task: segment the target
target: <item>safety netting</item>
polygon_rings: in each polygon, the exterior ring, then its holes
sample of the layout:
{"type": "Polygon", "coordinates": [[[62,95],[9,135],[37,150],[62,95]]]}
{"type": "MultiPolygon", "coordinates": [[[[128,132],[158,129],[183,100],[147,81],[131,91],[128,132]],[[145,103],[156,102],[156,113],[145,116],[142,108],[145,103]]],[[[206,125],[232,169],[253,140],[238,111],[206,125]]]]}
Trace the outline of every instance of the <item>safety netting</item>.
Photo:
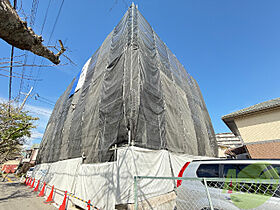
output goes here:
{"type": "Polygon", "coordinates": [[[118,24],[105,40],[101,46],[86,63],[81,71],[68,87],[62,96],[58,99],[46,128],[37,159],[37,163],[47,163],[84,156],[84,163],[99,163],[113,161],[115,156],[112,147],[117,146],[130,145],[157,150],[165,149],[172,152],[193,155],[217,156],[217,146],[211,121],[199,88],[197,83],[159,37],[150,25],[135,6],[131,6],[118,24]]]}

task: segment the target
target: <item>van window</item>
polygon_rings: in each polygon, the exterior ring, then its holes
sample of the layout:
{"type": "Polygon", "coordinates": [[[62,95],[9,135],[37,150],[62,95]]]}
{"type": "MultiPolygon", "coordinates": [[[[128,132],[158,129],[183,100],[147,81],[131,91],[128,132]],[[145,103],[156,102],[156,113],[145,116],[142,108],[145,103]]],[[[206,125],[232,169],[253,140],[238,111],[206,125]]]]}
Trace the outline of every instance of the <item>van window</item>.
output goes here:
{"type": "Polygon", "coordinates": [[[222,164],[223,168],[223,177],[226,178],[252,178],[254,179],[258,178],[265,179],[270,179],[274,177],[274,178],[280,175],[280,165],[274,165],[256,164],[222,164]],[[269,170],[269,172],[265,171],[269,170]]]}
{"type": "Polygon", "coordinates": [[[269,172],[270,172],[272,177],[274,178],[278,178],[279,180],[280,176],[280,165],[278,164],[273,164],[269,166],[268,165],[269,172]]]}
{"type": "Polygon", "coordinates": [[[218,178],[219,176],[219,164],[201,164],[198,169],[197,172],[196,171],[198,177],[214,178],[218,178]]]}
{"type": "Polygon", "coordinates": [[[223,164],[223,177],[226,178],[238,178],[236,177],[243,178],[250,178],[248,177],[239,177],[241,174],[238,176],[238,175],[244,168],[248,166],[248,164],[223,164]]]}

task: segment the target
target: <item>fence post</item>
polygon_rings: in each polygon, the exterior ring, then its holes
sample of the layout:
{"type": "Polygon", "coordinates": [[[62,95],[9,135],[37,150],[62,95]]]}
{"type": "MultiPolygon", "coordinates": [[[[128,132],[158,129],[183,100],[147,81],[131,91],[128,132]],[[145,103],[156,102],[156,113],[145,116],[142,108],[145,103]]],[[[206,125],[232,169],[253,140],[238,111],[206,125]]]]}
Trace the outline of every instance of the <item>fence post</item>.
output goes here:
{"type": "Polygon", "coordinates": [[[134,201],[135,207],[134,205],[135,210],[139,209],[138,208],[138,188],[137,183],[138,185],[137,180],[137,176],[134,176],[134,201]]]}
{"type": "Polygon", "coordinates": [[[207,197],[209,202],[210,208],[212,210],[214,210],[212,202],[208,188],[206,179],[204,177],[203,179],[206,191],[207,197]]]}

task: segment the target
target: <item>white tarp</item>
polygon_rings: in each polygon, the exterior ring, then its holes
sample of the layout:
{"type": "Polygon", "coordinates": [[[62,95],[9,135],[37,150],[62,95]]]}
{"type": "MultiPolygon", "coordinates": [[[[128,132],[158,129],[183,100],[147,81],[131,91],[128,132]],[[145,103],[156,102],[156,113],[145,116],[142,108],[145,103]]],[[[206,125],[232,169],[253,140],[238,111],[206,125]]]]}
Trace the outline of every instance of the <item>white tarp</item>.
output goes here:
{"type": "MultiPolygon", "coordinates": [[[[177,177],[181,169],[187,161],[188,162],[189,162],[193,160],[199,160],[208,159],[211,157],[201,156],[195,156],[184,154],[179,154],[169,153],[170,155],[172,167],[174,173],[174,177],[177,177]]],[[[211,159],[213,159],[212,157],[211,159]]]]}
{"type": "MultiPolygon", "coordinates": [[[[60,161],[50,164],[45,164],[37,165],[32,176],[37,179],[41,179],[61,190],[66,190],[87,201],[90,199],[92,204],[99,208],[111,210],[118,204],[134,203],[134,176],[144,176],[167,177],[177,176],[180,170],[185,163],[194,159],[205,159],[205,157],[200,157],[187,155],[173,154],[165,150],[153,150],[136,147],[131,146],[117,149],[117,161],[113,162],[93,164],[82,164],[82,158],[71,159],[60,161]]],[[[143,179],[138,181],[138,199],[145,199],[168,193],[173,191],[176,183],[173,181],[165,181],[158,179],[143,179]]],[[[72,198],[72,202],[86,209],[86,204],[72,198]]],[[[61,203],[63,197],[62,195],[54,197],[56,203],[61,203]]],[[[50,189],[46,191],[49,193],[50,189]]]]}
{"type": "Polygon", "coordinates": [[[34,178],[37,180],[40,180],[42,184],[44,182],[50,166],[52,165],[49,163],[43,163],[45,164],[36,165],[33,171],[32,176],[34,178]]]}
{"type": "Polygon", "coordinates": [[[75,189],[74,185],[76,180],[77,175],[77,171],[82,162],[82,158],[77,158],[73,159],[70,159],[56,162],[51,164],[50,168],[47,175],[46,182],[50,184],[51,186],[53,185],[57,188],[59,189],[66,190],[69,192],[73,192],[75,189]]]}
{"type": "Polygon", "coordinates": [[[86,77],[89,65],[90,62],[92,58],[90,58],[85,64],[83,67],[81,72],[80,75],[77,85],[75,89],[75,92],[77,92],[83,85],[85,81],[85,77],[86,77]]]}
{"type": "MultiPolygon", "coordinates": [[[[114,188],[115,188],[114,180],[115,170],[114,168],[115,162],[108,162],[110,163],[89,164],[85,164],[81,165],[78,171],[78,175],[76,178],[76,182],[75,195],[86,200],[91,200],[91,203],[101,209],[114,209],[115,205],[115,192],[114,188]]],[[[76,203],[82,207],[85,208],[87,205],[77,201],[76,203]]]]}
{"type": "MultiPolygon", "coordinates": [[[[126,147],[118,150],[117,167],[116,173],[117,181],[117,185],[116,200],[117,204],[126,203],[134,203],[134,176],[171,176],[171,170],[169,162],[168,152],[165,150],[152,150],[135,147],[126,147]]],[[[141,192],[141,194],[146,196],[146,198],[152,197],[158,195],[164,194],[173,190],[175,186],[166,183],[163,185],[161,180],[154,180],[144,179],[139,181],[138,188],[138,192],[141,192]]],[[[137,195],[140,197],[142,195],[137,195]]]]}

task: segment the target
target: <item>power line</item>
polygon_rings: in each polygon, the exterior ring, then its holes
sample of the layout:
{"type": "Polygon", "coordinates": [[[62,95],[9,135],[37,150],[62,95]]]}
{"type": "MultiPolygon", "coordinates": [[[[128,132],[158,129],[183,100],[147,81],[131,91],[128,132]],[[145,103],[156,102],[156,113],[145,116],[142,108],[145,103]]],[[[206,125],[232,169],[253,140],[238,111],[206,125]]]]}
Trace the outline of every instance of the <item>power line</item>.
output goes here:
{"type": "Polygon", "coordinates": [[[31,12],[30,23],[30,27],[32,27],[34,25],[36,17],[38,6],[39,1],[37,0],[33,0],[32,5],[31,12]]]}
{"type": "Polygon", "coordinates": [[[56,17],[55,24],[54,22],[53,28],[51,32],[51,34],[47,45],[49,45],[50,42],[53,34],[56,27],[56,25],[60,16],[61,12],[64,2],[64,0],[62,0],[58,13],[56,17]]]}
{"type": "MultiPolygon", "coordinates": [[[[54,23],[49,39],[47,44],[48,46],[51,40],[55,29],[59,18],[64,4],[64,0],[62,0],[60,6],[59,10],[54,23]]],[[[41,72],[39,68],[35,77],[36,78],[38,78],[39,77],[41,72]]],[[[37,86],[37,81],[35,80],[33,85],[35,89],[37,86]]],[[[41,66],[43,62],[43,59],[41,59],[41,66]]]]}
{"type": "MultiPolygon", "coordinates": [[[[0,58],[0,60],[7,60],[12,58],[10,57],[6,58],[0,58]]],[[[24,54],[21,55],[13,56],[15,58],[24,56],[24,54]]]]}
{"type": "MultiPolygon", "coordinates": [[[[30,27],[32,28],[34,26],[37,12],[39,1],[40,0],[33,0],[32,3],[31,11],[30,22],[30,27]]],[[[23,83],[23,77],[20,82],[20,84],[18,96],[20,99],[20,92],[22,91],[23,83]]],[[[29,52],[25,51],[24,58],[24,64],[26,64],[27,63],[28,53],[29,52]]],[[[23,66],[22,71],[22,75],[24,75],[25,71],[25,66],[23,66]]],[[[31,74],[30,72],[30,76],[34,76],[31,74]]]]}
{"type": "Polygon", "coordinates": [[[49,0],[46,12],[44,18],[41,30],[40,34],[42,35],[43,30],[45,25],[48,14],[48,13],[50,6],[52,0],[49,0]]]}
{"type": "MultiPolygon", "coordinates": [[[[11,78],[11,77],[16,78],[22,78],[22,77],[14,76],[15,75],[11,76],[2,74],[0,74],[0,76],[11,78]]],[[[28,78],[23,77],[24,81],[25,80],[36,80],[34,79],[28,77],[28,78]]],[[[35,79],[37,80],[39,79],[35,79]]]]}
{"type": "Polygon", "coordinates": [[[56,103],[52,101],[39,95],[37,92],[34,96],[34,99],[43,103],[44,103],[54,106],[55,104],[56,103]]]}
{"type": "MultiPolygon", "coordinates": [[[[48,16],[49,10],[52,0],[49,0],[47,8],[44,16],[43,23],[41,29],[40,35],[42,35],[45,25],[46,21],[48,16]]],[[[35,78],[37,79],[39,76],[39,71],[41,70],[38,70],[36,75],[35,78]]],[[[35,63],[36,57],[35,55],[33,59],[33,63],[32,65],[36,64],[35,63]]],[[[30,74],[31,73],[33,73],[33,68],[32,66],[30,74]]],[[[36,83],[35,81],[33,85],[34,87],[35,89],[36,83]]],[[[41,63],[42,65],[42,62],[41,63]]]]}

